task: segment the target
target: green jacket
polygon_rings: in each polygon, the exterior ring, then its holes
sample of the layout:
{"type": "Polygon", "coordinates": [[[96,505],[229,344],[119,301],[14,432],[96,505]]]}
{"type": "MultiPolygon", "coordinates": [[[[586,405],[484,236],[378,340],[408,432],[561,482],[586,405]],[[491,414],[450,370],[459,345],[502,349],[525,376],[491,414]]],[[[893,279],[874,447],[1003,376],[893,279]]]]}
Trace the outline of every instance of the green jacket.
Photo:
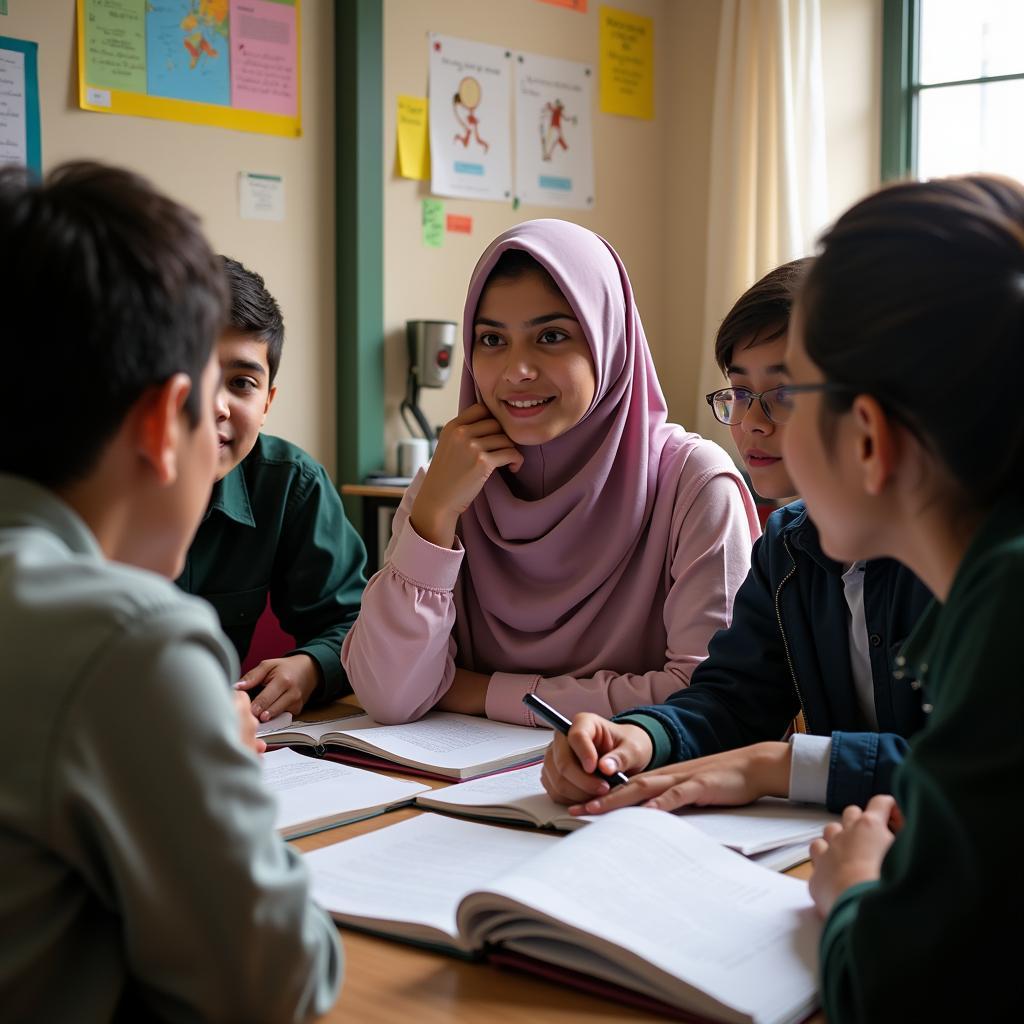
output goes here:
{"type": "Polygon", "coordinates": [[[1012,1018],[1020,1011],[1024,989],[1019,962],[1022,891],[1019,848],[1008,836],[1020,811],[1024,764],[1024,674],[1021,669],[1021,597],[1024,590],[1024,500],[1006,500],[989,516],[972,541],[944,605],[931,604],[897,659],[905,684],[919,694],[928,719],[894,778],[894,794],[906,821],[884,861],[880,880],[851,888],[836,903],[823,931],[821,950],[823,1002],[830,1024],[924,1021],[992,1021],[1012,1018]]]}
{"type": "Polygon", "coordinates": [[[184,572],[176,582],[184,591],[203,597],[215,607],[223,628],[243,661],[251,644],[255,626],[270,596],[270,604],[283,629],[295,638],[296,648],[283,654],[306,653],[318,664],[322,681],[313,698],[325,702],[352,691],[340,661],[341,644],[356,618],[365,584],[366,553],[362,540],[346,518],[340,498],[323,467],[294,444],[262,433],[246,458],[215,485],[207,511],[189,551],[184,572]]]}

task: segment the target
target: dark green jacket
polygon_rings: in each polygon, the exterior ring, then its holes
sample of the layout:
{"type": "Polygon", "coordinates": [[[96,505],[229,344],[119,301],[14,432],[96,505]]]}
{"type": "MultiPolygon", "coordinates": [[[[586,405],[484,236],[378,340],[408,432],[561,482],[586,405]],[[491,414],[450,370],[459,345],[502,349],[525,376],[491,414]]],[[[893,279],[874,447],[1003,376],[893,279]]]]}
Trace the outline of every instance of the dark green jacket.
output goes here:
{"type": "Polygon", "coordinates": [[[340,498],[322,466],[295,445],[275,437],[261,434],[249,455],[214,487],[209,507],[189,551],[184,572],[177,582],[184,591],[204,597],[215,607],[224,630],[244,661],[269,593],[271,606],[283,629],[294,637],[297,647],[286,654],[306,653],[319,665],[322,680],[313,700],[330,700],[352,691],[340,662],[340,647],[357,616],[365,580],[366,553],[362,540],[346,518],[340,498]]]}
{"type": "Polygon", "coordinates": [[[1024,672],[1021,667],[1021,601],[1024,590],[1024,500],[1012,499],[997,508],[974,537],[944,605],[932,604],[901,652],[904,683],[919,694],[928,719],[894,778],[894,794],[907,821],[883,862],[880,880],[849,889],[837,902],[825,926],[821,948],[823,1003],[830,1024],[924,1021],[999,1021],[1018,1016],[1024,997],[1024,975],[1020,970],[1022,887],[1019,846],[1010,836],[1018,827],[1024,779],[1024,672]]]}

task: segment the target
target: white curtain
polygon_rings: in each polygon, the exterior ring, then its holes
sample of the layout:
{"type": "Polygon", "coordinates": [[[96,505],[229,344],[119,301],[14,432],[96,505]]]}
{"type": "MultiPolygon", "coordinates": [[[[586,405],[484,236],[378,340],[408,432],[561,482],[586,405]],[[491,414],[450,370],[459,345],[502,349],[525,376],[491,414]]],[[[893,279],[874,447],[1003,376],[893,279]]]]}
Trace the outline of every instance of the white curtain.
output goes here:
{"type": "Polygon", "coordinates": [[[704,331],[696,429],[723,441],[727,431],[715,422],[703,395],[725,385],[714,359],[712,339],[724,315],[743,291],[776,265],[813,252],[815,238],[825,225],[827,204],[823,77],[821,55],[820,0],[723,0],[717,61],[713,113],[704,331]]]}

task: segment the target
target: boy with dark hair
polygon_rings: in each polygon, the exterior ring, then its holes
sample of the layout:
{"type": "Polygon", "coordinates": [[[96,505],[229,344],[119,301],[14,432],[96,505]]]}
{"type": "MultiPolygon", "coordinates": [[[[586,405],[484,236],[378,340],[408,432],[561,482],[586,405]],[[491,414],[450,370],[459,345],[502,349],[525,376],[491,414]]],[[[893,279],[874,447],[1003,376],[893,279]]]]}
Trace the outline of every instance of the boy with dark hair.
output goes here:
{"type": "Polygon", "coordinates": [[[52,1021],[128,1019],[298,1021],[327,1010],[340,980],[340,948],[331,921],[309,899],[307,877],[297,855],[273,832],[273,803],[262,787],[248,710],[242,739],[229,683],[238,673],[235,656],[209,608],[171,585],[208,498],[218,461],[214,401],[219,377],[211,346],[226,317],[224,273],[192,215],[129,172],[86,162],[62,166],[36,185],[19,169],[0,170],[0,305],[4,309],[7,368],[15,383],[0,406],[0,428],[11,441],[0,452],[0,698],[18,710],[18,723],[0,746],[0,932],[0,1001],[5,1019],[52,1021]]]}
{"type": "MultiPolygon", "coordinates": [[[[908,738],[925,724],[920,699],[894,672],[893,657],[932,597],[909,569],[888,558],[843,565],[825,555],[802,500],[773,511],[753,549],[751,571],[737,593],[731,625],[713,636],[706,659],[693,673],[689,687],[672,695],[666,703],[628,711],[609,723],[593,715],[577,716],[568,739],[556,736],[545,761],[544,779],[551,796],[591,813],[647,801],[666,810],[690,804],[738,804],[769,795],[825,804],[834,812],[890,791],[893,772],[905,755],[908,738]],[[635,780],[610,792],[587,775],[600,757],[602,771],[645,772],[635,780]],[[794,718],[797,730],[788,744],[782,738],[794,718]]],[[[715,341],[715,357],[731,385],[706,396],[717,419],[728,426],[755,489],[766,498],[789,498],[795,489],[782,457],[781,439],[792,403],[786,392],[784,357],[791,312],[811,262],[807,257],[774,269],[743,294],[722,322],[715,341]]]]}
{"type": "Polygon", "coordinates": [[[264,722],[285,711],[298,713],[308,701],[327,702],[352,691],[340,662],[341,643],[357,616],[365,580],[366,553],[361,538],[347,520],[337,492],[323,467],[292,443],[260,432],[277,391],[275,383],[284,339],[283,317],[263,278],[234,259],[222,257],[230,294],[230,323],[216,343],[222,385],[217,399],[218,473],[209,506],[190,549],[178,586],[211,602],[242,661],[247,655],[257,621],[269,601],[284,630],[295,638],[296,648],[281,657],[264,660],[244,675],[238,686],[244,690],[261,689],[252,702],[252,714],[264,722]]]}

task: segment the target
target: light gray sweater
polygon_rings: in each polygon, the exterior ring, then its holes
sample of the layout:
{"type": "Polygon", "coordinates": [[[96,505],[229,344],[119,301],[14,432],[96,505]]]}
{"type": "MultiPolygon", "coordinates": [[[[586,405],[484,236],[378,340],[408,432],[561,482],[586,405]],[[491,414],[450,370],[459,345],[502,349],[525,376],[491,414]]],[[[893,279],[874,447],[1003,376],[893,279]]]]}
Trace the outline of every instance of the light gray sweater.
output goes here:
{"type": "Polygon", "coordinates": [[[228,682],[237,676],[237,661],[209,606],[151,573],[106,561],[86,524],[50,492],[23,479],[0,474],[0,705],[6,723],[0,748],[0,1009],[5,1020],[109,1021],[127,1000],[147,1018],[174,1021],[299,1021],[330,1008],[341,980],[341,948],[332,922],[310,902],[305,867],[273,830],[273,803],[262,787],[256,758],[241,745],[228,682]]]}

